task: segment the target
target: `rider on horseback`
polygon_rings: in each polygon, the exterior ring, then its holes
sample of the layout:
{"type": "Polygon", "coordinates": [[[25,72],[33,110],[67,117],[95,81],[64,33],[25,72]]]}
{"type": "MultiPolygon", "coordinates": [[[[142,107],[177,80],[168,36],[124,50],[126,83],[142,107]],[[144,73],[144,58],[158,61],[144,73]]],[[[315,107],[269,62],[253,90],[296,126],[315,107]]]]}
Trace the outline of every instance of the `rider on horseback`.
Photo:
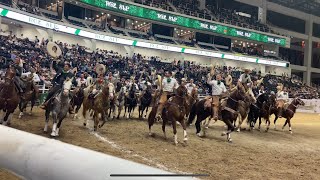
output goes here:
{"type": "Polygon", "coordinates": [[[172,72],[167,72],[165,73],[165,77],[162,81],[160,88],[161,94],[159,102],[159,105],[157,110],[156,117],[159,121],[161,118],[162,120],[161,115],[163,108],[164,105],[167,100],[174,95],[174,90],[178,88],[179,86],[179,85],[176,79],[172,77],[172,72]]]}
{"type": "Polygon", "coordinates": [[[208,79],[207,83],[212,86],[212,100],[213,114],[212,116],[215,121],[219,120],[218,119],[218,114],[220,102],[220,97],[222,94],[227,92],[227,90],[223,82],[222,81],[222,76],[219,74],[216,75],[216,80],[211,80],[211,78],[208,79]]]}
{"type": "MultiPolygon", "coordinates": [[[[40,107],[40,108],[45,109],[51,100],[62,88],[64,81],[68,78],[70,79],[74,77],[74,75],[71,70],[71,66],[68,62],[57,64],[57,62],[55,61],[53,61],[53,67],[54,69],[57,73],[55,77],[53,78],[52,82],[53,86],[52,87],[49,91],[45,101],[40,107]],[[63,68],[61,67],[63,64],[63,68]]],[[[77,86],[77,84],[76,79],[73,79],[73,85],[77,86]]],[[[73,115],[73,109],[71,106],[69,111],[71,115],[72,113],[73,115]]]]}
{"type": "Polygon", "coordinates": [[[249,69],[245,69],[243,75],[242,73],[239,79],[239,82],[243,85],[246,91],[248,91],[249,87],[253,84],[249,73],[250,73],[250,70],[249,69]]]}
{"type": "Polygon", "coordinates": [[[284,110],[284,106],[287,101],[289,97],[288,98],[288,93],[286,91],[286,87],[285,89],[281,83],[278,87],[277,85],[277,90],[278,90],[277,94],[277,98],[278,102],[277,100],[278,117],[281,118],[282,118],[282,114],[284,113],[282,113],[284,110]]]}
{"type": "Polygon", "coordinates": [[[21,97],[23,98],[22,95],[23,97],[24,89],[25,89],[24,84],[20,78],[21,78],[23,69],[23,65],[22,62],[19,57],[15,57],[15,61],[13,63],[6,65],[2,66],[5,68],[13,67],[15,70],[16,71],[16,75],[13,80],[15,85],[18,90],[21,97]]]}

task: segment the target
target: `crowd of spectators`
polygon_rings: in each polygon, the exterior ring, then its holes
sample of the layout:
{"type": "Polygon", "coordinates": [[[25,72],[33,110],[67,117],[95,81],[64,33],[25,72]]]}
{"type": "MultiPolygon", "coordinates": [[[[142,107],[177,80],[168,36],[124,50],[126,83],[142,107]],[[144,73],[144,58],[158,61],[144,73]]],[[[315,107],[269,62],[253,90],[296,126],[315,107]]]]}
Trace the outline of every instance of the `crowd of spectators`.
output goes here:
{"type": "MultiPolygon", "coordinates": [[[[82,46],[69,44],[62,42],[56,42],[61,48],[63,52],[63,60],[69,62],[73,68],[77,68],[76,77],[89,75],[96,78],[95,66],[98,62],[107,66],[106,78],[111,72],[116,78],[135,79],[137,82],[140,77],[144,80],[154,83],[155,79],[153,78],[155,73],[162,75],[166,71],[172,71],[179,82],[183,78],[188,80],[193,79],[198,86],[200,94],[210,94],[210,86],[207,85],[207,75],[210,71],[210,67],[205,67],[194,62],[186,61],[174,60],[170,62],[164,61],[159,57],[147,57],[140,54],[127,55],[122,55],[111,50],[96,49],[94,52],[82,46]]],[[[20,37],[13,35],[6,36],[0,35],[0,69],[3,69],[4,65],[11,62],[12,54],[19,56],[24,62],[23,67],[25,73],[29,73],[33,68],[40,77],[42,83],[49,84],[55,74],[51,67],[53,59],[46,53],[46,45],[49,40],[35,38],[33,41],[20,35],[20,37]]],[[[279,77],[271,75],[265,75],[263,84],[268,92],[272,91],[276,92],[276,87],[278,83],[282,83],[288,88],[290,96],[302,95],[306,98],[319,98],[318,93],[319,89],[309,87],[303,84],[294,77],[290,78],[286,76],[279,77]]],[[[223,78],[230,74],[233,78],[235,84],[242,71],[240,68],[221,66],[223,67],[215,67],[217,73],[222,74],[223,78]]],[[[254,69],[251,74],[252,78],[255,84],[262,78],[261,73],[254,69]]]]}

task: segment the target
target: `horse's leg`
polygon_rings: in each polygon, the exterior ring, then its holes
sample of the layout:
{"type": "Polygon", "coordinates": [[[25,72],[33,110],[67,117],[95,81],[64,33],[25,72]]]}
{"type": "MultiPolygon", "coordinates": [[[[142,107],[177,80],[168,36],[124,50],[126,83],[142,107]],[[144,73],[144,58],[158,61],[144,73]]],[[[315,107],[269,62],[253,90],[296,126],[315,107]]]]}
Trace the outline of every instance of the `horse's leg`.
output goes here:
{"type": "Polygon", "coordinates": [[[234,124],[228,120],[224,120],[225,123],[228,127],[228,131],[226,132],[224,132],[223,131],[222,136],[227,135],[227,140],[228,142],[232,142],[231,135],[231,134],[234,130],[236,128],[232,125],[234,124]]]}
{"type": "Polygon", "coordinates": [[[97,129],[99,121],[99,116],[98,118],[99,114],[96,112],[95,112],[93,117],[94,121],[94,131],[97,131],[97,129]]]}
{"type": "Polygon", "coordinates": [[[53,112],[52,111],[53,121],[53,126],[51,136],[55,137],[56,136],[57,122],[57,113],[53,112]]]}
{"type": "Polygon", "coordinates": [[[47,110],[45,112],[45,123],[44,132],[46,133],[48,129],[48,124],[49,120],[50,112],[51,111],[47,110]]]}
{"type": "MultiPolygon", "coordinates": [[[[240,114],[240,117],[239,115],[237,119],[239,119],[238,122],[237,132],[240,132],[241,130],[241,126],[243,122],[243,118],[244,119],[240,114]]],[[[236,121],[235,120],[235,122],[236,122],[236,121]]]]}
{"type": "Polygon", "coordinates": [[[288,118],[287,120],[289,127],[289,132],[292,134],[291,119],[291,118],[288,118]]]}
{"type": "Polygon", "coordinates": [[[8,119],[11,113],[7,110],[7,112],[6,112],[4,117],[3,120],[3,125],[6,126],[8,125],[8,119]]]}
{"type": "Polygon", "coordinates": [[[147,117],[149,106],[147,106],[146,109],[146,113],[144,117],[145,119],[147,117]]]}
{"type": "Polygon", "coordinates": [[[166,124],[166,120],[163,120],[162,126],[162,130],[164,134],[164,137],[167,141],[167,138],[165,128],[166,124]]]}
{"type": "Polygon", "coordinates": [[[23,115],[24,107],[24,102],[22,99],[19,104],[19,108],[20,112],[18,118],[21,119],[23,115]]]}
{"type": "Polygon", "coordinates": [[[118,114],[117,119],[121,118],[120,117],[121,111],[122,111],[122,107],[123,106],[119,105],[118,110],[118,114]]]}
{"type": "Polygon", "coordinates": [[[86,126],[88,121],[87,118],[87,114],[86,116],[87,110],[88,110],[86,105],[83,105],[82,113],[84,120],[83,125],[86,126]]]}
{"type": "Polygon", "coordinates": [[[81,107],[81,103],[79,106],[78,104],[76,110],[75,115],[76,120],[78,117],[78,113],[81,107]]]}
{"type": "Polygon", "coordinates": [[[184,120],[184,118],[180,120],[180,123],[183,129],[183,134],[185,144],[187,141],[188,141],[186,128],[186,124],[184,120]]]}
{"type": "Polygon", "coordinates": [[[102,121],[103,121],[101,125],[97,126],[100,128],[102,128],[106,122],[107,114],[108,113],[103,112],[102,114],[101,112],[101,117],[102,121]]]}
{"type": "Polygon", "coordinates": [[[282,128],[283,131],[288,122],[288,120],[287,118],[282,128]]]}
{"type": "Polygon", "coordinates": [[[276,121],[278,120],[278,116],[276,115],[275,114],[274,125],[274,130],[276,130],[276,121]]]}
{"type": "Polygon", "coordinates": [[[60,118],[62,119],[59,119],[59,121],[57,125],[56,134],[56,136],[59,136],[59,132],[62,122],[64,118],[60,118]]]}
{"type": "Polygon", "coordinates": [[[125,110],[123,118],[127,117],[126,116],[127,111],[128,107],[129,106],[125,106],[124,108],[125,110]]]}
{"type": "Polygon", "coordinates": [[[178,143],[177,128],[177,124],[175,119],[173,117],[172,119],[172,123],[174,138],[174,142],[176,146],[178,143]]]}
{"type": "Polygon", "coordinates": [[[196,135],[200,137],[201,136],[200,131],[201,133],[201,121],[198,115],[197,118],[195,125],[196,127],[196,135]]]}
{"type": "Polygon", "coordinates": [[[268,131],[270,127],[270,123],[271,125],[270,121],[270,117],[269,116],[266,118],[267,126],[267,127],[265,131],[268,132],[268,131]]]}
{"type": "Polygon", "coordinates": [[[142,118],[141,112],[142,110],[142,105],[138,106],[138,113],[139,115],[138,114],[139,119],[142,118]]]}
{"type": "Polygon", "coordinates": [[[261,122],[262,124],[261,116],[259,116],[259,127],[258,128],[260,132],[261,130],[261,122]]]}
{"type": "Polygon", "coordinates": [[[36,102],[35,99],[32,99],[31,102],[31,106],[29,115],[32,115],[33,108],[36,102]]]}

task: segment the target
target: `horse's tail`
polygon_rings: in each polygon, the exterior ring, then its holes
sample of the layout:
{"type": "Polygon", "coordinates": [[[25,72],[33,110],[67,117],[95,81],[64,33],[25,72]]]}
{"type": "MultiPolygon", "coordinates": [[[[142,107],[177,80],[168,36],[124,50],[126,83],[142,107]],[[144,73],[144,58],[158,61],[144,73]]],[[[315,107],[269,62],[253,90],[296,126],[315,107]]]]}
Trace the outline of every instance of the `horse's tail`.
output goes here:
{"type": "Polygon", "coordinates": [[[197,107],[198,103],[194,103],[196,104],[193,104],[190,112],[187,124],[189,127],[190,123],[191,125],[196,115],[197,109],[197,107]]]}

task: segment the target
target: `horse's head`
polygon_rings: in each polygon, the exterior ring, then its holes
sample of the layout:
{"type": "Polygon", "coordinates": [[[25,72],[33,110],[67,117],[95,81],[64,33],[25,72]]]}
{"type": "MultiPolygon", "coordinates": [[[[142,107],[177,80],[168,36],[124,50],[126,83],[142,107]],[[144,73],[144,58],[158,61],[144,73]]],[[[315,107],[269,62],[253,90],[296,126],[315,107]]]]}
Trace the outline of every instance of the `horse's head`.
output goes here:
{"type": "Polygon", "coordinates": [[[295,98],[293,103],[297,106],[300,105],[304,106],[305,105],[304,101],[303,101],[299,98],[295,98]]]}
{"type": "Polygon", "coordinates": [[[180,85],[176,90],[178,96],[182,96],[183,97],[187,95],[187,89],[184,85],[180,85]]]}
{"type": "Polygon", "coordinates": [[[232,92],[230,96],[234,99],[237,100],[243,100],[241,101],[245,100],[246,96],[246,91],[244,87],[241,83],[238,83],[238,84],[235,91],[232,92]]]}
{"type": "Polygon", "coordinates": [[[277,104],[276,99],[276,95],[275,94],[271,94],[268,99],[269,103],[270,101],[271,106],[276,106],[276,102],[277,104]]]}
{"type": "Polygon", "coordinates": [[[194,87],[196,88],[192,88],[194,89],[191,91],[191,97],[195,99],[198,99],[198,88],[194,87]]]}
{"type": "Polygon", "coordinates": [[[254,94],[251,88],[249,88],[246,94],[246,101],[247,99],[249,103],[256,103],[257,99],[256,99],[254,94]]]}
{"type": "Polygon", "coordinates": [[[4,85],[8,86],[9,85],[12,83],[13,79],[14,78],[16,73],[14,68],[12,67],[11,67],[7,69],[5,76],[5,80],[4,85]]]}
{"type": "Polygon", "coordinates": [[[63,93],[61,93],[65,96],[68,96],[70,92],[72,85],[73,78],[69,79],[71,78],[67,78],[64,82],[63,87],[63,93]]]}
{"type": "Polygon", "coordinates": [[[109,95],[110,99],[113,99],[114,97],[114,93],[115,87],[113,83],[109,83],[108,85],[109,89],[109,95]]]}
{"type": "Polygon", "coordinates": [[[109,96],[109,91],[110,93],[109,89],[109,85],[104,85],[102,89],[102,93],[107,96],[109,96]]]}

